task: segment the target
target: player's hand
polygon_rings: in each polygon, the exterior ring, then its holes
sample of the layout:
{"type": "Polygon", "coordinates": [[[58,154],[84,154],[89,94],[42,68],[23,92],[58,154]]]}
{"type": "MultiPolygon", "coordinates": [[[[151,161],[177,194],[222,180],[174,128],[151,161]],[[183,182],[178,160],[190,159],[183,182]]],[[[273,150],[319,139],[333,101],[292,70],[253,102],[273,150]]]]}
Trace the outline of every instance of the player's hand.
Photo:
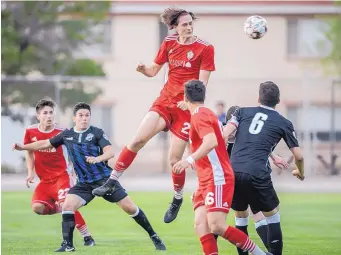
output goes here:
{"type": "Polygon", "coordinates": [[[302,181],[306,178],[305,177],[303,173],[302,175],[298,169],[294,169],[292,172],[293,176],[297,177],[297,178],[302,181]]]}
{"type": "Polygon", "coordinates": [[[275,165],[279,168],[281,169],[285,168],[283,169],[287,169],[289,168],[289,164],[286,160],[281,157],[277,155],[274,155],[270,158],[272,158],[274,165],[275,165]]]}
{"type": "Polygon", "coordinates": [[[22,145],[18,143],[14,143],[12,146],[12,150],[15,151],[15,150],[20,151],[24,150],[23,145],[22,145]]]}
{"type": "Polygon", "coordinates": [[[87,156],[86,157],[86,162],[90,164],[95,164],[100,162],[97,157],[87,156]]]}
{"type": "Polygon", "coordinates": [[[146,67],[145,64],[144,64],[141,62],[139,62],[136,68],[136,71],[139,72],[143,72],[144,71],[146,67]]]}
{"type": "Polygon", "coordinates": [[[34,183],[34,175],[28,175],[26,179],[26,184],[27,188],[30,188],[30,184],[33,183],[34,183]]]}
{"type": "Polygon", "coordinates": [[[173,166],[173,172],[177,174],[179,174],[189,167],[190,167],[190,163],[186,160],[182,160],[178,162],[173,166]]]}
{"type": "Polygon", "coordinates": [[[178,101],[177,107],[184,111],[187,110],[188,110],[188,106],[187,105],[184,101],[180,101],[179,103],[178,101]]]}

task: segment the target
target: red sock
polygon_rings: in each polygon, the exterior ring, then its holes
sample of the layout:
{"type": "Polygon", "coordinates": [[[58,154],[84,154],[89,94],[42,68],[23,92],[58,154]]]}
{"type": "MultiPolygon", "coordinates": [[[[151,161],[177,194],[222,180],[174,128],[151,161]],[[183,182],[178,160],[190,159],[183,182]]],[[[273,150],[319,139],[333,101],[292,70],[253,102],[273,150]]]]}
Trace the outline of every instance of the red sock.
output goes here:
{"type": "Polygon", "coordinates": [[[251,241],[247,235],[238,229],[235,228],[231,226],[229,226],[225,232],[223,238],[227,239],[228,241],[244,251],[248,251],[251,253],[255,250],[256,246],[256,244],[252,241],[251,241]]]}
{"type": "Polygon", "coordinates": [[[130,166],[137,154],[138,153],[130,151],[127,147],[126,148],[125,146],[119,155],[119,156],[115,164],[114,169],[119,172],[123,172],[125,170],[130,166]]]}
{"type": "Polygon", "coordinates": [[[209,234],[207,234],[201,237],[200,240],[202,247],[202,249],[204,253],[204,255],[218,255],[218,248],[216,240],[213,234],[211,233],[209,234]]]}
{"type": "Polygon", "coordinates": [[[177,174],[172,171],[172,175],[174,191],[178,192],[182,191],[183,188],[185,183],[186,175],[186,171],[184,171],[179,174],[177,174]]]}
{"type": "Polygon", "coordinates": [[[75,217],[75,225],[78,230],[83,237],[90,236],[90,234],[88,230],[87,226],[84,219],[80,213],[79,211],[76,211],[74,215],[75,217]]]}

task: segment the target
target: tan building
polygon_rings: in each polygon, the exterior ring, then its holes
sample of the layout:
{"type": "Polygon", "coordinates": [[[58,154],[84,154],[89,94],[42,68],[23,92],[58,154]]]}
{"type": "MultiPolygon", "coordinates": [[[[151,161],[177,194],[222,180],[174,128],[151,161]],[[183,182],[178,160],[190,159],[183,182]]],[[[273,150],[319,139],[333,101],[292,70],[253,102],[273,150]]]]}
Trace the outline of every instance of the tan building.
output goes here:
{"type": "MultiPolygon", "coordinates": [[[[217,100],[224,100],[227,106],[235,104],[246,106],[256,105],[259,82],[271,79],[281,87],[282,101],[279,107],[280,111],[291,118],[297,130],[321,132],[328,137],[317,138],[322,141],[328,140],[331,123],[330,106],[332,81],[324,76],[319,59],[329,53],[330,45],[324,36],[325,24],[320,20],[313,18],[315,14],[330,15],[341,12],[329,1],[309,1],[297,4],[289,1],[279,1],[274,4],[269,2],[244,4],[240,1],[230,2],[225,1],[209,2],[184,2],[178,6],[196,13],[200,18],[195,25],[195,33],[215,46],[216,71],[212,74],[208,87],[208,105],[213,107],[217,100]],[[249,39],[243,32],[243,23],[246,17],[257,13],[267,19],[269,27],[268,34],[260,40],[249,39]]],[[[112,5],[112,14],[104,26],[97,29],[104,29],[104,43],[84,49],[93,58],[104,64],[108,80],[102,84],[105,92],[98,102],[106,102],[107,112],[102,119],[111,137],[120,147],[130,141],[143,117],[163,86],[165,71],[163,70],[156,78],[148,78],[134,71],[137,63],[141,61],[147,64],[153,61],[162,40],[168,31],[159,21],[159,15],[168,5],[161,2],[135,3],[119,2],[112,5]],[[109,113],[108,102],[114,103],[111,116],[109,113]]],[[[339,85],[335,90],[334,97],[338,105],[335,112],[337,119],[335,123],[337,131],[341,132],[341,90],[339,85]]],[[[151,147],[158,145],[152,142],[151,147]]]]}

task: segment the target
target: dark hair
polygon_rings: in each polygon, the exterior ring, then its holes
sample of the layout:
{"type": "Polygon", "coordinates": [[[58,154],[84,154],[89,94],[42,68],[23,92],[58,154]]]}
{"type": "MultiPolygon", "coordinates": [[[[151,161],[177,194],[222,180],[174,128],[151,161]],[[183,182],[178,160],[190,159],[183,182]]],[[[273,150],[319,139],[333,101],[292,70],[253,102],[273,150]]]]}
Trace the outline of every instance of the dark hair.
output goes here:
{"type": "Polygon", "coordinates": [[[190,80],[185,83],[185,95],[188,101],[192,102],[193,103],[202,103],[205,101],[206,91],[206,87],[202,81],[198,80],[190,80]]]}
{"type": "Polygon", "coordinates": [[[225,107],[225,105],[223,101],[217,101],[216,104],[216,106],[220,106],[225,107]]]}
{"type": "Polygon", "coordinates": [[[271,107],[275,107],[280,101],[280,91],[278,87],[274,82],[270,81],[266,81],[266,82],[261,83],[259,89],[259,99],[261,104],[267,106],[271,107]]]}
{"type": "Polygon", "coordinates": [[[57,104],[53,103],[55,102],[49,99],[42,99],[38,101],[38,104],[37,102],[35,109],[36,107],[36,111],[37,113],[46,106],[48,106],[54,109],[56,105],[57,104]]]}
{"type": "Polygon", "coordinates": [[[84,109],[89,110],[89,111],[91,115],[91,108],[89,104],[82,102],[77,103],[74,107],[73,110],[74,117],[77,114],[78,110],[84,109]]]}
{"type": "Polygon", "coordinates": [[[237,110],[241,107],[237,106],[232,106],[227,110],[226,115],[226,122],[225,120],[226,124],[232,117],[232,116],[235,112],[237,110]]]}
{"type": "Polygon", "coordinates": [[[171,30],[178,25],[179,19],[179,17],[186,15],[190,15],[194,21],[195,20],[198,18],[191,12],[189,12],[183,9],[175,8],[168,8],[164,10],[164,12],[160,15],[161,19],[161,22],[167,25],[168,29],[171,30]]]}

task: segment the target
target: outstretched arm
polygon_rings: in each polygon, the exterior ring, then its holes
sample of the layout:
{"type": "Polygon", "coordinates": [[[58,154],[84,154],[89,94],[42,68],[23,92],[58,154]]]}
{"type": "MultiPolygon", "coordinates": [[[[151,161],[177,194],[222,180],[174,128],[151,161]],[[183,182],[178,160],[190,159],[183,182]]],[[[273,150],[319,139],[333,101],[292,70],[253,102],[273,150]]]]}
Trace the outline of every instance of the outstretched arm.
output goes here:
{"type": "Polygon", "coordinates": [[[157,63],[152,63],[151,65],[147,66],[146,65],[142,63],[138,63],[136,70],[136,71],[141,73],[148,77],[153,77],[157,75],[161,69],[163,65],[155,64],[157,63]]]}
{"type": "Polygon", "coordinates": [[[17,150],[20,151],[24,150],[33,151],[46,149],[53,148],[53,147],[51,144],[49,139],[45,139],[47,140],[43,140],[28,144],[22,145],[18,143],[15,143],[13,146],[13,150],[17,150]]]}

